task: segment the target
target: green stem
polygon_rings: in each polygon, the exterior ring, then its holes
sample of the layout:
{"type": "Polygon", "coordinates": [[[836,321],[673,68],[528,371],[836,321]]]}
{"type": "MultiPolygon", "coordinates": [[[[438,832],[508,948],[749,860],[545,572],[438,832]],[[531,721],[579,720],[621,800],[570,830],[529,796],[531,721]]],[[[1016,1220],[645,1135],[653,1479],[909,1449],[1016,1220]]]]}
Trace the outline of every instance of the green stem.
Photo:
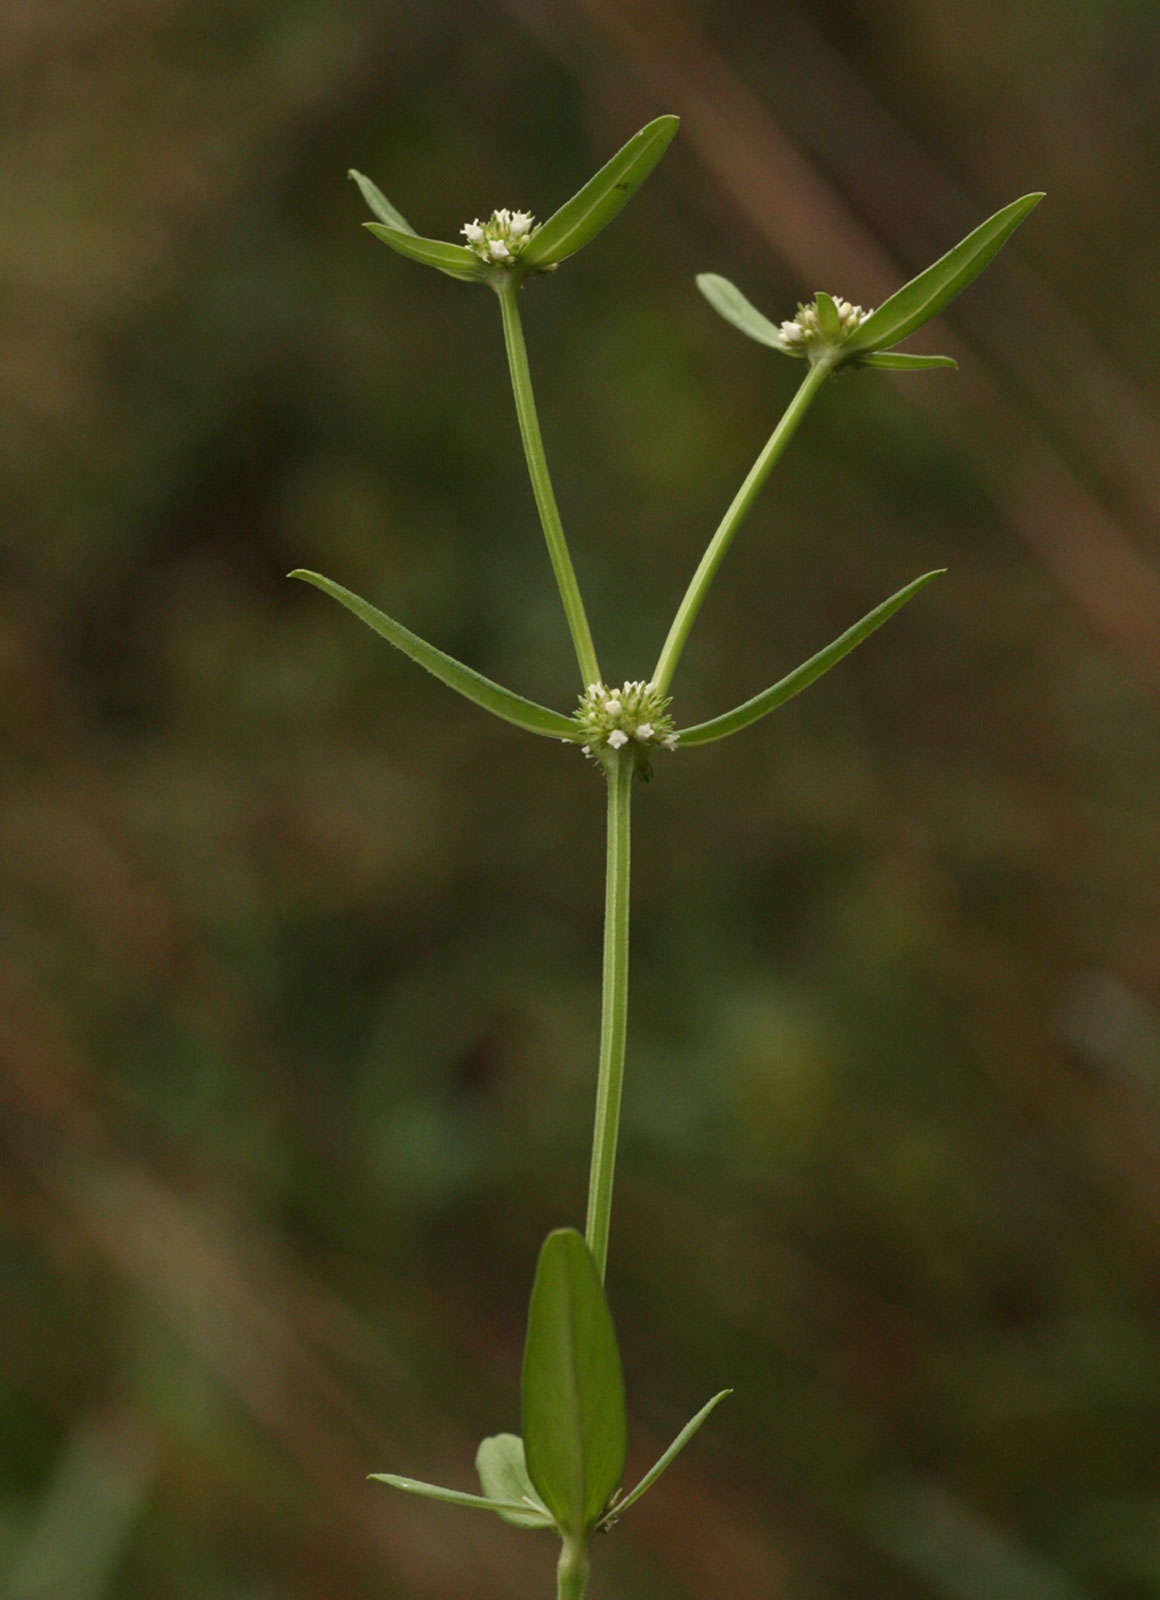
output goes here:
{"type": "Polygon", "coordinates": [[[557,1568],[557,1600],[584,1600],[589,1570],[589,1562],[586,1544],[583,1540],[567,1537],[563,1542],[557,1568]]]}
{"type": "Polygon", "coordinates": [[[590,628],[566,541],[548,469],[536,408],[517,298],[520,281],[514,273],[505,273],[497,292],[500,302],[508,361],[518,420],[532,487],[550,557],[585,686],[602,681],[590,628]]]}
{"type": "Polygon", "coordinates": [[[596,1106],[589,1182],[586,1239],[602,1282],[605,1277],[624,1071],[628,988],[630,875],[630,806],[635,760],[631,749],[606,756],[608,791],[605,924],[604,930],[602,1019],[596,1106]]]}
{"type": "Polygon", "coordinates": [[[714,576],[730,545],[735,533],[751,506],[770,471],[784,450],[818,390],[831,370],[827,363],[812,366],[725,513],[685,593],[657,662],[652,680],[661,693],[666,693],[695,619],[714,576]]]}

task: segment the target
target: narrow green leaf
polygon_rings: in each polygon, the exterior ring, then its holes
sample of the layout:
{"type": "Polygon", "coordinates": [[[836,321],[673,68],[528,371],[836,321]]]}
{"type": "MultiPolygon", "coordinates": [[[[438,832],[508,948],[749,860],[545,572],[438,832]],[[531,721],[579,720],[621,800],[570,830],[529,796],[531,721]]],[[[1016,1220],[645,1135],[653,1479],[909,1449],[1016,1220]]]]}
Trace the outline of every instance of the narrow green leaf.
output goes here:
{"type": "Polygon", "coordinates": [[[559,262],[577,251],[613,220],[655,167],[677,131],[679,120],[676,116],[666,115],[655,119],[637,132],[577,193],[554,213],[531,237],[521,259],[527,265],[542,268],[559,262]]]}
{"type": "Polygon", "coordinates": [[[579,738],[576,725],[570,718],[510,691],[432,645],[369,603],[337,583],[311,571],[296,569],[288,576],[301,579],[331,596],[389,642],[454,690],[499,717],[536,734],[574,742],[579,738]]]}
{"type": "Polygon", "coordinates": [[[916,276],[869,315],[842,347],[845,357],[859,352],[884,349],[902,340],[948,304],[974,280],[992,260],[1024,218],[1044,196],[1039,191],[1016,200],[992,216],[936,262],[916,276]]]}
{"type": "Polygon", "coordinates": [[[837,307],[832,297],[826,291],[815,291],[815,300],[818,316],[818,323],[823,336],[832,346],[838,344],[841,338],[841,323],[837,307]]]}
{"type": "Polygon", "coordinates": [[[356,182],[366,202],[379,221],[394,230],[415,236],[415,230],[387,199],[373,182],[363,174],[354,169],[349,169],[348,176],[356,182]]]}
{"type": "Polygon", "coordinates": [[[612,1319],[591,1255],[582,1236],[572,1228],[551,1232],[542,1247],[531,1297],[523,1364],[523,1433],[528,1474],[564,1535],[583,1535],[597,1522],[622,1475],[627,1451],[623,1378],[612,1319]]]}
{"type": "Polygon", "coordinates": [[[858,358],[855,364],[859,367],[872,367],[886,370],[909,371],[918,371],[939,368],[948,368],[957,369],[957,363],[952,357],[937,355],[919,355],[897,352],[873,352],[858,358]]]}
{"type": "Polygon", "coordinates": [[[731,282],[720,275],[707,273],[696,276],[697,287],[717,312],[726,320],[752,339],[785,353],[778,326],[761,314],[731,282]]]}
{"type": "Polygon", "coordinates": [[[500,1514],[504,1520],[518,1526],[531,1527],[553,1526],[552,1516],[536,1492],[528,1476],[523,1441],[518,1435],[507,1433],[485,1438],[480,1444],[476,1458],[476,1467],[486,1498],[509,1505],[515,1504],[523,1508],[518,1511],[504,1509],[500,1514]]]}
{"type": "Polygon", "coordinates": [[[452,243],[424,238],[412,232],[375,222],[367,222],[362,225],[383,242],[402,255],[435,268],[455,278],[467,281],[481,281],[485,276],[484,263],[469,249],[452,243]]]}
{"type": "Polygon", "coordinates": [[[944,569],[936,569],[917,578],[883,602],[830,644],[771,687],[727,713],[679,732],[679,748],[707,743],[738,731],[776,709],[834,667],[841,659],[872,634],[944,569]]]}
{"type": "Polygon", "coordinates": [[[453,1490],[392,1474],[378,1473],[369,1475],[372,1480],[382,1482],[397,1489],[447,1503],[492,1511],[506,1517],[525,1512],[528,1508],[519,1504],[453,1490]]]}
{"type": "Polygon", "coordinates": [[[649,1490],[688,1443],[720,1402],[734,1391],[726,1389],[713,1397],[684,1427],[654,1465],[630,1492],[618,1501],[602,1521],[608,1523],[617,1519],[649,1490]]]}

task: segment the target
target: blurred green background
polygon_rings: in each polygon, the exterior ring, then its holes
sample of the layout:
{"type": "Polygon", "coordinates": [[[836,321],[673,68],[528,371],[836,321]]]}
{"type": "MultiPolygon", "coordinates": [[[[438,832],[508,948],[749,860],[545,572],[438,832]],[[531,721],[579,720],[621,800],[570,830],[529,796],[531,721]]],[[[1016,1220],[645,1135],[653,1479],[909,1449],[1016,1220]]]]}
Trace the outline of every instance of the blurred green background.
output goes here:
{"type": "Polygon", "coordinates": [[[550,212],[646,119],[678,111],[682,135],[619,222],[523,299],[546,442],[607,676],[645,676],[699,551],[800,372],[726,328],[694,291],[696,271],[723,271],[775,319],[820,285],[870,305],[1010,198],[1036,187],[1049,196],[988,274],[912,347],[958,355],[959,374],[846,376],[825,391],[723,568],[676,682],[678,721],[693,722],[755,692],[921,570],[951,570],[822,685],[736,740],[663,761],[637,805],[629,1075],[609,1285],[628,1367],[634,1476],[713,1390],[737,1393],[598,1555],[593,1600],[1139,1600],[1160,1594],[1160,623],[1157,333],[1160,11],[1132,0],[871,0],[728,5],[678,0],[103,0],[8,0],[0,11],[3,553],[0,1024],[0,1588],[9,1600],[520,1600],[550,1592],[554,1542],[365,1483],[387,1469],[470,1488],[477,1439],[517,1425],[521,1325],[537,1246],[549,1226],[582,1221],[598,1002],[603,797],[591,768],[468,707],[286,572],[316,566],[496,678],[565,709],[579,686],[524,474],[492,297],[396,258],[367,235],[348,165],[368,171],[420,230],[443,238],[496,204],[550,212]]]}

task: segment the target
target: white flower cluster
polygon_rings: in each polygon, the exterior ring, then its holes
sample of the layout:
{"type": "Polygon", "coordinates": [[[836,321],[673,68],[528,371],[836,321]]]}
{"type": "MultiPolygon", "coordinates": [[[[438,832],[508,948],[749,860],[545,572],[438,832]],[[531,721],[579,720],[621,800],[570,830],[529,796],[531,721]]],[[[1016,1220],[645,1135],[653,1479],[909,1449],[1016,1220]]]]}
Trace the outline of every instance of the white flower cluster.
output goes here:
{"type": "Polygon", "coordinates": [[[462,227],[461,232],[465,237],[469,248],[488,264],[506,264],[517,260],[524,250],[535,228],[534,219],[531,213],[501,209],[494,211],[486,222],[481,223],[478,218],[462,227]]]}
{"type": "MultiPolygon", "coordinates": [[[[779,332],[783,350],[790,355],[806,356],[810,349],[830,343],[822,329],[815,301],[799,304],[796,318],[780,323],[779,332]]],[[[839,343],[849,337],[871,313],[861,307],[839,297],[834,297],[840,325],[839,343]]]]}
{"type": "Polygon", "coordinates": [[[639,753],[659,746],[671,751],[677,747],[678,739],[671,717],[668,713],[669,698],[661,694],[652,682],[628,681],[619,688],[610,688],[603,684],[591,684],[580,697],[576,719],[584,736],[583,753],[588,757],[603,746],[619,751],[631,743],[639,753]]]}

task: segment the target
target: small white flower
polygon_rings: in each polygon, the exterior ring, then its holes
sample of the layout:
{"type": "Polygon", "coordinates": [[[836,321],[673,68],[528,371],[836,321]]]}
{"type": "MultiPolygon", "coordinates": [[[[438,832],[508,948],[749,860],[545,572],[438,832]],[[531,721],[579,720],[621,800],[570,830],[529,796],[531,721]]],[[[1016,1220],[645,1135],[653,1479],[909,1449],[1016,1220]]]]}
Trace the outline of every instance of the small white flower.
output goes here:
{"type": "Polygon", "coordinates": [[[614,749],[619,749],[628,743],[628,737],[621,729],[614,729],[608,734],[607,743],[614,749]]]}
{"type": "Polygon", "coordinates": [[[608,714],[613,717],[620,716],[623,710],[623,706],[621,700],[615,696],[610,696],[605,702],[605,708],[608,714]]]}
{"type": "Polygon", "coordinates": [[[647,722],[641,722],[636,729],[635,736],[640,741],[644,742],[652,739],[654,732],[652,725],[647,722]]]}
{"type": "Polygon", "coordinates": [[[535,229],[534,219],[531,213],[504,208],[494,211],[484,223],[477,218],[463,226],[460,230],[475,254],[488,265],[514,265],[523,252],[535,229]]]}
{"type": "MultiPolygon", "coordinates": [[[[831,342],[823,332],[816,299],[807,303],[799,304],[796,318],[781,322],[778,331],[782,349],[787,353],[801,357],[812,356],[813,352],[831,348],[831,342]]],[[[837,296],[832,297],[840,328],[834,345],[839,348],[869,316],[869,312],[845,299],[837,296]]]]}

